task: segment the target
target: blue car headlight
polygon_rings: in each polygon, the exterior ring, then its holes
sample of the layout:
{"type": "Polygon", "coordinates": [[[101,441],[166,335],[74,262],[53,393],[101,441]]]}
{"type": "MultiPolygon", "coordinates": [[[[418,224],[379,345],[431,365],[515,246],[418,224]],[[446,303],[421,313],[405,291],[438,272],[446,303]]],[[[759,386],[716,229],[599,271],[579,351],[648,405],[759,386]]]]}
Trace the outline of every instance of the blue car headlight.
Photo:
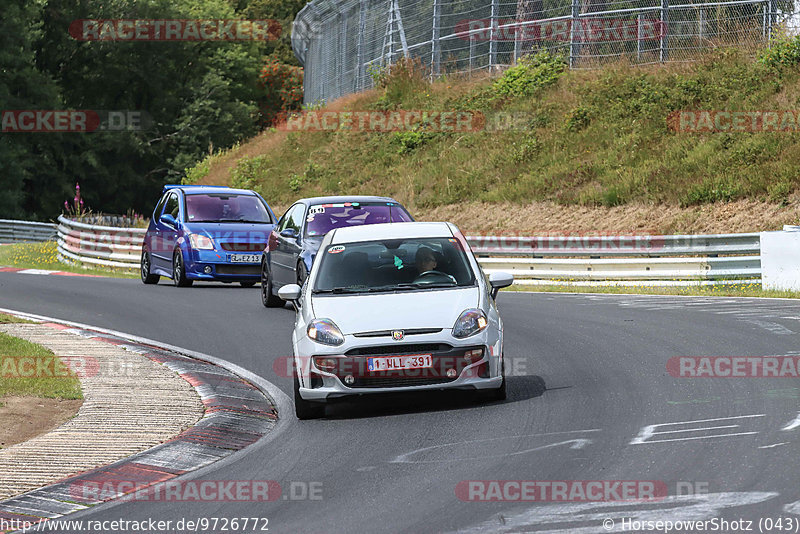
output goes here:
{"type": "Polygon", "coordinates": [[[488,320],[485,314],[482,310],[475,308],[470,308],[462,312],[454,324],[452,332],[453,337],[461,339],[469,337],[482,331],[488,326],[488,320]]]}
{"type": "Polygon", "coordinates": [[[337,346],[344,343],[344,337],[337,325],[331,319],[315,319],[307,326],[307,334],[309,338],[319,343],[328,345],[337,346]]]}
{"type": "Polygon", "coordinates": [[[202,250],[215,250],[214,244],[212,240],[206,236],[198,234],[190,234],[189,236],[191,247],[195,249],[202,250]]]}

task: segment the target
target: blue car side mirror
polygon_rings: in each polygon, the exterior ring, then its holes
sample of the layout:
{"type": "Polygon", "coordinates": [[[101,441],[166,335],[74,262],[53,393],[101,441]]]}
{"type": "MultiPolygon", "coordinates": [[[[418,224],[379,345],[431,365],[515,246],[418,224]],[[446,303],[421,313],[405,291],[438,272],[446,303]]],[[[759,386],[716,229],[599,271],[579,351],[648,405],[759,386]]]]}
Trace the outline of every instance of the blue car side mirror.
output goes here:
{"type": "Polygon", "coordinates": [[[175,218],[170,214],[164,214],[160,217],[160,221],[165,224],[173,227],[177,227],[177,222],[175,218]]]}
{"type": "Polygon", "coordinates": [[[294,228],[287,228],[280,232],[281,236],[286,238],[293,239],[297,238],[299,236],[294,228]]]}

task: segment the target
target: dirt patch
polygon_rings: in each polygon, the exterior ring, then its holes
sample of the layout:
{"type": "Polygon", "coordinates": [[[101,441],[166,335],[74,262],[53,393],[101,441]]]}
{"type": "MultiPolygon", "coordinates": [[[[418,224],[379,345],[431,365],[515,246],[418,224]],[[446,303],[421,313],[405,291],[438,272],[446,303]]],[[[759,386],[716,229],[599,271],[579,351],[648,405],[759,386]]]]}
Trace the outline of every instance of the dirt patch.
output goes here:
{"type": "Polygon", "coordinates": [[[57,427],[72,418],[78,411],[83,402],[82,400],[67,400],[32,397],[19,397],[14,396],[3,398],[0,403],[0,448],[6,448],[12,445],[26,441],[34,437],[47,432],[57,427]]]}
{"type": "Polygon", "coordinates": [[[700,234],[732,233],[780,230],[784,224],[800,224],[800,198],[793,198],[785,205],[749,200],[711,204],[687,208],[663,205],[630,204],[611,208],[599,207],[565,206],[547,202],[536,202],[529,204],[499,203],[471,203],[443,206],[427,210],[411,210],[418,220],[441,220],[454,222],[465,233],[490,235],[507,234],[530,235],[561,235],[578,233],[614,235],[631,234],[635,235],[700,234]]]}

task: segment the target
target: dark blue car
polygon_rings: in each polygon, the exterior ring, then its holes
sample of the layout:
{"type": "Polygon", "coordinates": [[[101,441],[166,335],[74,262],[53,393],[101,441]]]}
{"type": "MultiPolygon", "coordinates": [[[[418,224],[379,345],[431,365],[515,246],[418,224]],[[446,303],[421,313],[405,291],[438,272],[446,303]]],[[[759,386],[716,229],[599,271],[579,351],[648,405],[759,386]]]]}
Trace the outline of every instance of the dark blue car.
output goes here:
{"type": "Polygon", "coordinates": [[[276,295],[278,290],[283,285],[296,283],[302,286],[309,272],[324,235],[335,228],[396,222],[410,222],[415,221],[400,203],[391,198],[372,196],[332,196],[302,199],[295,202],[280,219],[270,234],[268,244],[261,260],[261,284],[262,304],[267,307],[281,307],[286,303],[276,295]]]}
{"type": "Polygon", "coordinates": [[[214,186],[166,185],[153,213],[142,247],[141,266],[141,278],[144,284],[156,284],[162,275],[171,278],[176,286],[183,287],[190,286],[195,280],[239,282],[246,287],[255,285],[260,277],[260,265],[262,254],[274,225],[275,215],[262,197],[253,191],[214,186]]]}

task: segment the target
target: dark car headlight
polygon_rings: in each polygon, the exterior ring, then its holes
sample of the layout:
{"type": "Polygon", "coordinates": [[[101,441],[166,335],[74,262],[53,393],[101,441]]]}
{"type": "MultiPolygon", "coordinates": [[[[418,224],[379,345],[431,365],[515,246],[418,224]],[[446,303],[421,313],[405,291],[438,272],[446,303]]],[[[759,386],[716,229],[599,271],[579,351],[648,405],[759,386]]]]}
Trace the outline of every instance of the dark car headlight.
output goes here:
{"type": "Polygon", "coordinates": [[[452,332],[453,337],[461,339],[474,335],[484,330],[488,324],[488,320],[485,314],[482,310],[475,308],[464,310],[454,324],[452,332]]]}
{"type": "Polygon", "coordinates": [[[328,345],[337,346],[344,343],[344,337],[337,325],[331,319],[315,319],[307,326],[307,334],[309,338],[319,343],[328,345]]]}

